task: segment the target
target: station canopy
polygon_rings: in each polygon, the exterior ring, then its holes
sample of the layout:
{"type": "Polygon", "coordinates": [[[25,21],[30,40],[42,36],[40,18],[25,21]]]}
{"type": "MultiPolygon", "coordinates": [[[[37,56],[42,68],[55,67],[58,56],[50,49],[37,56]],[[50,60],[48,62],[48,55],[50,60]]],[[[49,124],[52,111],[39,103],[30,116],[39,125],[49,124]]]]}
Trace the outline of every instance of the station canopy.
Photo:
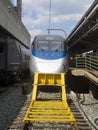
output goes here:
{"type": "Polygon", "coordinates": [[[76,26],[72,31],[68,37],[67,36],[66,42],[68,46],[69,51],[73,54],[77,54],[93,50],[98,49],[98,0],[95,0],[94,2],[84,15],[76,26]]]}

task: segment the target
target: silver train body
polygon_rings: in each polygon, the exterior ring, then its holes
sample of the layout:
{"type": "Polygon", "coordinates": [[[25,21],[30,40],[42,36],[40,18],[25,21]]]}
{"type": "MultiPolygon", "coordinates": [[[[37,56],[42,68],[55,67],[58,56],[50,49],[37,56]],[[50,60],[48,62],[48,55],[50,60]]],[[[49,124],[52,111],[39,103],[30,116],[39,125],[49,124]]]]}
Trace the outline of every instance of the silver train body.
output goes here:
{"type": "Polygon", "coordinates": [[[34,72],[49,73],[56,73],[63,72],[67,71],[68,67],[68,55],[67,48],[65,43],[65,39],[61,36],[57,35],[37,35],[34,40],[31,46],[31,50],[30,65],[30,70],[32,75],[34,72]]]}

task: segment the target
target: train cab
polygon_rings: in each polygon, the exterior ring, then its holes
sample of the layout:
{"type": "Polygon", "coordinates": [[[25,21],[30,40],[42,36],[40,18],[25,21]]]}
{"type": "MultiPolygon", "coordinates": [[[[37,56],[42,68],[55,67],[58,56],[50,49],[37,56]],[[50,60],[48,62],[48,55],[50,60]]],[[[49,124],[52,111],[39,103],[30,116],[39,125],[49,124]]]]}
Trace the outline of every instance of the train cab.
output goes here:
{"type": "Polygon", "coordinates": [[[49,73],[50,72],[61,72],[65,71],[67,59],[67,48],[65,43],[65,39],[61,36],[57,35],[39,35],[37,36],[36,36],[32,44],[31,49],[31,53],[32,53],[30,61],[30,68],[32,73],[35,72],[45,72],[49,73]]]}

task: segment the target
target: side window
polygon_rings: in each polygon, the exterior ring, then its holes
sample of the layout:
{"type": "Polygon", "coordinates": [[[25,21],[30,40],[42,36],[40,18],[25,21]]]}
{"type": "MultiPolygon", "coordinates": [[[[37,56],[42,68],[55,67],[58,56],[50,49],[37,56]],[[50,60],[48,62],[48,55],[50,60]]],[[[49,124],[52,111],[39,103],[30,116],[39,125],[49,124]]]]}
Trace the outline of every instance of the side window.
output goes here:
{"type": "Polygon", "coordinates": [[[64,43],[65,45],[64,41],[61,45],[61,50],[64,50],[65,48],[65,47],[64,43]]]}
{"type": "Polygon", "coordinates": [[[33,43],[31,47],[31,49],[37,49],[37,44],[35,44],[33,43]]]}
{"type": "Polygon", "coordinates": [[[35,37],[32,43],[31,48],[31,49],[35,49],[36,51],[37,47],[37,37],[35,37]]]}
{"type": "Polygon", "coordinates": [[[33,49],[34,45],[32,43],[31,49],[33,49]]]}
{"type": "Polygon", "coordinates": [[[0,47],[0,53],[3,53],[4,49],[3,47],[0,47]]]}
{"type": "Polygon", "coordinates": [[[25,61],[26,59],[26,53],[25,55],[25,61]]]}
{"type": "Polygon", "coordinates": [[[67,50],[68,46],[67,48],[66,42],[64,45],[64,49],[67,50]]]}

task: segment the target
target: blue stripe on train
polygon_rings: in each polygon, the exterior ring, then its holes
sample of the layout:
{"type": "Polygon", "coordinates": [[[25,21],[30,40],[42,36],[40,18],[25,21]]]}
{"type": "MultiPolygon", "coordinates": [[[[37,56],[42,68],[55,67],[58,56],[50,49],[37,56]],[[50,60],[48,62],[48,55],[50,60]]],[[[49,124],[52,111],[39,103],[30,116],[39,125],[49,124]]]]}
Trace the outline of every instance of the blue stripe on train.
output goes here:
{"type": "Polygon", "coordinates": [[[41,59],[50,60],[54,60],[62,58],[66,56],[67,52],[68,51],[48,51],[36,50],[32,50],[32,55],[41,59]]]}

